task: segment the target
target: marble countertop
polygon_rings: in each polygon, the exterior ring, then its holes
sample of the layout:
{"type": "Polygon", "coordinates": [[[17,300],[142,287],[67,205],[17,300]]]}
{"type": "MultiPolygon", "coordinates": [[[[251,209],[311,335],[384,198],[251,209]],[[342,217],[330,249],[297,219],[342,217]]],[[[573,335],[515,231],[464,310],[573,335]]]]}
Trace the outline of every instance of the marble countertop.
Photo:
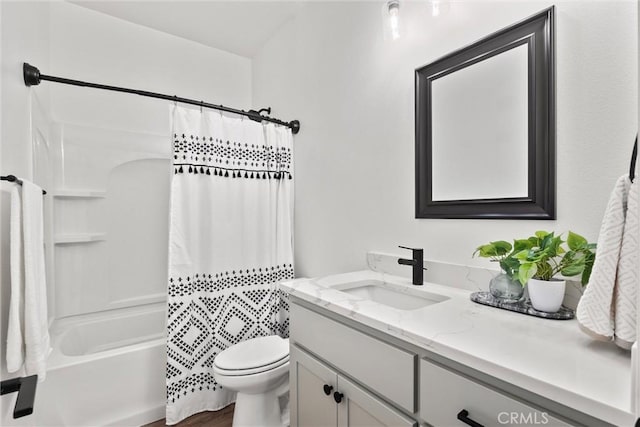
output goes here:
{"type": "Polygon", "coordinates": [[[575,320],[556,321],[528,316],[474,303],[469,299],[470,291],[426,282],[423,286],[412,286],[410,280],[380,272],[366,270],[314,279],[298,279],[281,283],[281,289],[286,293],[440,355],[615,425],[633,425],[631,410],[631,383],[632,371],[630,354],[608,343],[594,341],[581,332],[575,320]],[[433,293],[448,297],[445,301],[423,308],[412,310],[400,310],[339,291],[347,282],[374,280],[384,282],[390,287],[410,294],[433,293]]]}

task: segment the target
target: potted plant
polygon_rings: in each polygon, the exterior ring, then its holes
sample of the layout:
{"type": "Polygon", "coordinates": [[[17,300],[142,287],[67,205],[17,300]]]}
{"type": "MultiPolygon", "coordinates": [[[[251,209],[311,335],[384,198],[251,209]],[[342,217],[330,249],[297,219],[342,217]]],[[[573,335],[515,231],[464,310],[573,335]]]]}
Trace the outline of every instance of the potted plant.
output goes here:
{"type": "Polygon", "coordinates": [[[491,279],[489,289],[491,294],[496,298],[508,303],[517,302],[521,300],[524,292],[524,288],[518,280],[518,272],[520,265],[520,261],[513,256],[520,251],[514,249],[517,245],[512,246],[509,242],[503,241],[495,241],[479,246],[476,250],[473,255],[485,258],[489,258],[491,262],[497,262],[501,269],[501,273],[491,279]]]}
{"type": "Polygon", "coordinates": [[[596,244],[590,243],[583,237],[573,232],[568,232],[567,241],[568,250],[561,245],[565,243],[560,236],[555,236],[554,232],[538,231],[534,235],[525,240],[518,241],[522,247],[513,257],[519,261],[518,280],[523,285],[527,285],[533,309],[546,312],[557,312],[560,308],[564,298],[566,281],[554,277],[559,274],[565,277],[571,277],[581,275],[581,281],[584,286],[589,279],[595,258],[595,251],[596,244]]]}

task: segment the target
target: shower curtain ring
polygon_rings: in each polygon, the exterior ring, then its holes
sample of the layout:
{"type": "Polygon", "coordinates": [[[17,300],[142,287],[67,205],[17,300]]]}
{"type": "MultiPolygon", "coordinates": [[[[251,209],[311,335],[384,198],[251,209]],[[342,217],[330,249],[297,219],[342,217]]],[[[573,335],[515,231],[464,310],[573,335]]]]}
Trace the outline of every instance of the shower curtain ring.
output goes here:
{"type": "Polygon", "coordinates": [[[173,97],[174,106],[177,106],[178,102],[178,98],[175,94],[173,97]]]}
{"type": "Polygon", "coordinates": [[[203,113],[204,105],[204,101],[201,100],[200,103],[200,112],[203,113]]]}

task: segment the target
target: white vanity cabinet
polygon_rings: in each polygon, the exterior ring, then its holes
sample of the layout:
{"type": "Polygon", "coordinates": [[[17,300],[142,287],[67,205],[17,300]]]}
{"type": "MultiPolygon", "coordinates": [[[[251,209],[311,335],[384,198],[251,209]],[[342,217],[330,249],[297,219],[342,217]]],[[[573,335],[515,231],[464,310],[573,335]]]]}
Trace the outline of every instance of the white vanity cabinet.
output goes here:
{"type": "Polygon", "coordinates": [[[294,345],[291,349],[290,359],[291,371],[290,379],[291,385],[291,426],[310,427],[329,427],[333,426],[346,427],[410,427],[418,425],[415,421],[405,416],[387,404],[294,345]]]}
{"type": "Polygon", "coordinates": [[[610,425],[574,412],[546,411],[547,407],[559,408],[554,402],[512,387],[495,378],[473,371],[472,367],[465,367],[380,332],[361,327],[356,320],[343,318],[309,304],[292,300],[290,332],[291,343],[290,368],[291,427],[321,426],[385,426],[484,427],[506,425],[564,427],[574,425],[610,425]]]}
{"type": "Polygon", "coordinates": [[[291,341],[336,368],[368,389],[376,392],[388,401],[409,413],[414,413],[416,409],[416,379],[417,355],[372,337],[346,325],[292,303],[290,310],[291,321],[290,326],[291,341]]]}

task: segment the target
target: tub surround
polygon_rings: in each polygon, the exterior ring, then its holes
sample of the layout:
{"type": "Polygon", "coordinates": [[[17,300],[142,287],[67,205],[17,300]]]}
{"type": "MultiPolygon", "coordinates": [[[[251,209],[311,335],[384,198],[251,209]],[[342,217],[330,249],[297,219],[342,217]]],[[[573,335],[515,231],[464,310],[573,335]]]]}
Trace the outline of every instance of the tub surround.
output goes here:
{"type": "MultiPolygon", "coordinates": [[[[563,406],[614,425],[631,425],[633,421],[631,410],[631,355],[605,343],[595,342],[580,332],[575,320],[557,321],[527,316],[473,303],[469,298],[470,290],[426,282],[423,286],[412,286],[410,280],[378,271],[366,270],[314,279],[299,279],[282,283],[281,288],[297,301],[319,310],[322,314],[340,321],[352,322],[394,338],[522,389],[563,406]],[[430,306],[414,310],[400,310],[336,290],[345,282],[375,280],[406,287],[407,291],[437,293],[449,299],[430,306]]],[[[429,280],[428,271],[425,280],[429,280]]]]}

